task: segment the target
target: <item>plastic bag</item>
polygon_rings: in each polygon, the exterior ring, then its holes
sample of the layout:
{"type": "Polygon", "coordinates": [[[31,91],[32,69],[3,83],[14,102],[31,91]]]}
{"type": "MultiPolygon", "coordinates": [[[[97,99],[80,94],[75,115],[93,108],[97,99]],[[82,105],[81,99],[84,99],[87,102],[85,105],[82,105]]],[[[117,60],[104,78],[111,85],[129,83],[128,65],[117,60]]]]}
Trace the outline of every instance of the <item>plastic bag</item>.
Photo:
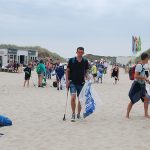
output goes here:
{"type": "Polygon", "coordinates": [[[66,88],[66,80],[64,75],[61,79],[61,82],[60,82],[63,90],[64,89],[66,88]]]}
{"type": "Polygon", "coordinates": [[[146,84],[146,86],[147,94],[150,95],[150,84],[146,84]]]}
{"type": "Polygon", "coordinates": [[[147,92],[146,97],[149,98],[149,105],[150,103],[150,84],[146,84],[146,90],[147,92]]]}
{"type": "Polygon", "coordinates": [[[96,104],[97,106],[96,101],[97,103],[100,99],[95,90],[93,90],[92,83],[91,81],[86,81],[86,82],[83,88],[82,89],[81,93],[80,91],[79,99],[81,106],[83,109],[83,117],[85,118],[92,114],[95,110],[96,108],[96,104]]]}

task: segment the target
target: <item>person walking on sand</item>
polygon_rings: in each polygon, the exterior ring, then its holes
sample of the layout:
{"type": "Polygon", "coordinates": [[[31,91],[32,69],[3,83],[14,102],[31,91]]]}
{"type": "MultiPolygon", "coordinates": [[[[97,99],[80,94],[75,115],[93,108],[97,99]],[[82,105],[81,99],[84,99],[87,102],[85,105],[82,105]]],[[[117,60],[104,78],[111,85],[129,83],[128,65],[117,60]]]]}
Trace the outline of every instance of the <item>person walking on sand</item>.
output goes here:
{"type": "Polygon", "coordinates": [[[62,65],[61,64],[59,59],[58,58],[55,71],[56,75],[57,86],[57,90],[62,90],[62,84],[61,83],[62,79],[64,76],[65,71],[64,70],[64,66],[62,65]]]}
{"type": "Polygon", "coordinates": [[[97,72],[97,68],[95,63],[94,63],[91,69],[93,77],[94,83],[96,83],[97,72]]]}
{"type": "Polygon", "coordinates": [[[150,82],[147,77],[145,73],[144,65],[148,63],[149,57],[150,56],[146,53],[142,53],[141,56],[141,61],[140,63],[136,65],[134,79],[134,81],[129,92],[129,97],[131,101],[128,105],[127,110],[126,118],[129,118],[130,112],[134,104],[140,100],[141,99],[144,103],[144,114],[146,118],[150,118],[148,114],[148,104],[150,99],[149,98],[147,94],[145,82],[146,82],[150,83],[150,82]]]}
{"type": "Polygon", "coordinates": [[[119,68],[116,64],[114,68],[112,71],[112,75],[111,75],[115,80],[114,84],[117,84],[117,81],[119,81],[119,68]]]}
{"type": "MultiPolygon", "coordinates": [[[[76,94],[79,98],[79,95],[83,87],[85,82],[85,78],[89,79],[88,73],[89,65],[87,59],[83,58],[84,52],[84,48],[82,47],[78,47],[76,52],[77,56],[70,59],[67,66],[66,75],[66,88],[68,89],[70,88],[71,97],[71,101],[72,115],[71,121],[74,122],[76,117],[75,111],[76,107],[76,94]]],[[[78,109],[77,118],[80,119],[81,105],[78,98],[78,109]]]]}
{"type": "Polygon", "coordinates": [[[50,79],[50,69],[51,65],[49,61],[47,61],[46,64],[46,79],[50,79]]]}
{"type": "Polygon", "coordinates": [[[31,76],[31,72],[32,64],[30,62],[29,65],[24,69],[25,75],[24,88],[26,84],[27,81],[27,87],[29,87],[29,81],[31,76]]]}
{"type": "Polygon", "coordinates": [[[43,87],[42,84],[43,79],[46,74],[46,68],[44,64],[44,61],[42,60],[41,59],[36,69],[36,71],[38,75],[38,87],[43,87]]]}
{"type": "Polygon", "coordinates": [[[106,60],[104,62],[104,74],[108,74],[107,73],[108,64],[106,60]]]}
{"type": "Polygon", "coordinates": [[[98,77],[97,81],[99,84],[99,79],[101,79],[101,83],[102,83],[104,70],[104,65],[101,63],[103,62],[101,62],[98,68],[97,79],[98,77]]]}

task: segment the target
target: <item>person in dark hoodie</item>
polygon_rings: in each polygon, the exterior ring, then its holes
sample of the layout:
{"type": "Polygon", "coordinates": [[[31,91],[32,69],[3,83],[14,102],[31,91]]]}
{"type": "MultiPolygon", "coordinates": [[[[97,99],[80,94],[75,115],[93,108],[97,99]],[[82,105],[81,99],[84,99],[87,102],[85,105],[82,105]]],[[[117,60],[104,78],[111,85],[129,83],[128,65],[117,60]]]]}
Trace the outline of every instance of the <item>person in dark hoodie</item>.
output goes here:
{"type": "Polygon", "coordinates": [[[57,85],[57,90],[60,90],[58,89],[62,90],[62,87],[61,80],[63,77],[65,73],[64,68],[64,66],[62,65],[60,65],[60,60],[57,60],[57,63],[55,71],[56,75],[57,85]]]}
{"type": "Polygon", "coordinates": [[[24,69],[25,75],[24,88],[27,82],[27,87],[29,87],[29,81],[31,76],[31,72],[32,64],[30,62],[29,65],[24,69]]]}

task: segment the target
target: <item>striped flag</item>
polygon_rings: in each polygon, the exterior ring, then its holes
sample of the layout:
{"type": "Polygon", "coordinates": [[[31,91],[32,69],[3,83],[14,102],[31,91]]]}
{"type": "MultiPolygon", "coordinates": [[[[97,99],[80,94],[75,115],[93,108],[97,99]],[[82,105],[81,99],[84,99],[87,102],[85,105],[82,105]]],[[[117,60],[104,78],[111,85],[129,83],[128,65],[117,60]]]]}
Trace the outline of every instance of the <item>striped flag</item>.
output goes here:
{"type": "Polygon", "coordinates": [[[136,35],[135,38],[133,35],[132,38],[132,50],[133,54],[135,54],[141,51],[141,38],[139,36],[139,39],[136,35]]]}
{"type": "Polygon", "coordinates": [[[134,36],[132,36],[132,52],[135,53],[135,49],[134,46],[135,48],[135,43],[134,36]]]}
{"type": "Polygon", "coordinates": [[[139,36],[138,43],[138,52],[141,51],[141,38],[139,36]]]}

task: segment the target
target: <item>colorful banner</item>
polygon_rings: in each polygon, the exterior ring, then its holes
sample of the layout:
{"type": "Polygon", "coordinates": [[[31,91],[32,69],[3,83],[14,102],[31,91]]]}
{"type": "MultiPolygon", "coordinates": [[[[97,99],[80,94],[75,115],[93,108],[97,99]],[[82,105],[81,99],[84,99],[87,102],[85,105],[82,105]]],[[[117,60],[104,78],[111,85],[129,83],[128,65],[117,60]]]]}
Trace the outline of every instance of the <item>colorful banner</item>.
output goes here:
{"type": "Polygon", "coordinates": [[[132,50],[133,54],[137,54],[136,53],[141,51],[141,46],[142,42],[141,44],[141,38],[136,36],[132,36],[132,50]]]}

